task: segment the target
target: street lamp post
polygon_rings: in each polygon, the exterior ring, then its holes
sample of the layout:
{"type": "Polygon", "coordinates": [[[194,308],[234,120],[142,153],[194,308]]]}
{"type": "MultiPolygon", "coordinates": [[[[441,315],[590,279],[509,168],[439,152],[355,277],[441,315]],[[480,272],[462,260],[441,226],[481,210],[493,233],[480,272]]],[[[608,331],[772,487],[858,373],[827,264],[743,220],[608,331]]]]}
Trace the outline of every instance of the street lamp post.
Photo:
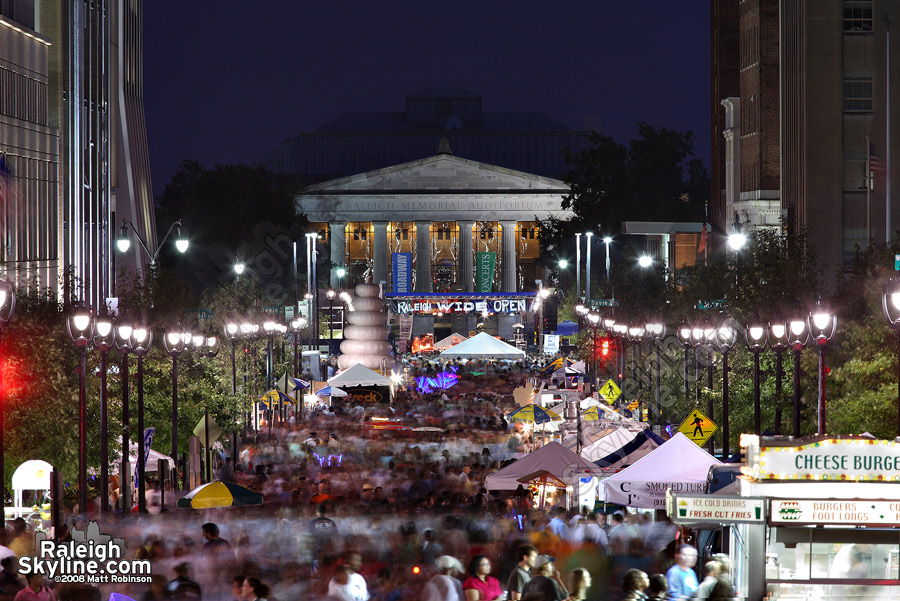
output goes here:
{"type": "MultiPolygon", "coordinates": [[[[263,323],[263,330],[267,340],[266,380],[266,392],[272,390],[273,386],[272,377],[273,379],[273,339],[278,325],[274,321],[268,320],[263,323]]],[[[269,406],[266,411],[268,425],[269,435],[270,439],[272,435],[273,424],[272,426],[274,412],[273,402],[270,398],[269,406]]]]}
{"type": "Polygon", "coordinates": [[[760,370],[759,355],[764,350],[767,343],[768,324],[756,317],[747,327],[745,331],[745,338],[748,349],[754,354],[754,432],[757,436],[761,434],[761,415],[760,392],[760,370]]]}
{"type": "Polygon", "coordinates": [[[654,340],[656,369],[655,378],[655,401],[657,416],[657,424],[661,435],[662,429],[661,396],[661,366],[660,347],[666,333],[666,326],[661,322],[657,321],[646,324],[646,329],[649,335],[654,340]]]}
{"type": "Polygon", "coordinates": [[[585,298],[589,305],[590,304],[591,296],[591,267],[592,245],[592,240],[593,232],[585,232],[586,240],[586,263],[585,286],[585,298]]]}
{"type": "MultiPolygon", "coordinates": [[[[714,416],[713,384],[714,372],[714,358],[713,354],[717,335],[717,328],[707,319],[703,329],[703,343],[701,347],[701,352],[706,351],[707,367],[707,403],[708,417],[712,420],[714,416]]],[[[714,436],[710,436],[709,441],[709,454],[715,456],[715,447],[714,436]]]]}
{"type": "MultiPolygon", "coordinates": [[[[205,447],[205,459],[207,482],[212,482],[211,455],[209,433],[210,426],[209,423],[209,413],[207,404],[204,411],[204,425],[205,447]]],[[[215,336],[200,337],[204,340],[199,350],[202,350],[202,356],[208,358],[213,358],[218,354],[219,348],[219,339],[215,336]]]]}
{"type": "Polygon", "coordinates": [[[789,320],[790,338],[790,345],[794,355],[793,370],[793,437],[800,437],[800,399],[799,395],[800,379],[800,357],[803,349],[809,341],[809,331],[806,316],[797,316],[789,320]]]}
{"type": "Polygon", "coordinates": [[[597,354],[597,332],[600,319],[600,315],[595,312],[587,312],[587,317],[592,333],[592,385],[597,387],[598,379],[597,354]]]}
{"type": "Polygon", "coordinates": [[[627,351],[627,339],[628,325],[623,323],[615,323],[613,326],[613,334],[614,338],[617,342],[617,384],[623,392],[623,402],[624,400],[624,376],[627,351]]]}
{"type": "Polygon", "coordinates": [[[722,367],[722,382],[723,404],[722,420],[723,424],[723,458],[729,458],[729,401],[728,378],[729,369],[728,364],[728,353],[735,344],[737,340],[737,331],[728,321],[724,321],[716,330],[715,343],[715,347],[722,355],[723,362],[722,367]]]}
{"type": "Polygon", "coordinates": [[[100,354],[100,372],[101,386],[100,390],[101,410],[101,442],[100,453],[101,459],[100,472],[100,511],[105,514],[109,512],[109,493],[108,426],[107,370],[107,353],[112,347],[115,341],[114,323],[112,318],[104,314],[96,319],[94,329],[93,344],[100,354]]]}
{"type": "Polygon", "coordinates": [[[329,358],[334,355],[333,342],[334,337],[333,336],[333,301],[337,294],[334,289],[327,289],[326,296],[329,302],[329,341],[329,358]]]}
{"type": "Polygon", "coordinates": [[[576,296],[576,300],[581,298],[582,294],[581,281],[581,233],[576,233],[576,296]]]}
{"type": "MultiPolygon", "coordinates": [[[[611,316],[607,316],[602,319],[602,323],[603,327],[606,332],[608,337],[612,338],[616,345],[614,350],[616,363],[615,369],[617,374],[619,373],[618,368],[619,357],[618,340],[615,334],[615,329],[616,320],[611,316]]],[[[599,381],[597,381],[595,386],[599,386],[599,381]]]]}
{"type": "MultiPolygon", "coordinates": [[[[14,284],[6,280],[0,280],[0,333],[10,322],[14,314],[16,297],[14,284]]],[[[5,389],[2,385],[2,380],[0,380],[0,414],[0,515],[5,520],[5,469],[4,462],[5,458],[4,439],[4,414],[6,403],[5,394],[2,394],[5,389]]],[[[0,377],[2,377],[2,370],[0,370],[0,377]]]]}
{"type": "Polygon", "coordinates": [[[607,286],[609,286],[610,278],[610,244],[613,240],[612,237],[607,236],[602,239],[605,245],[605,262],[606,272],[607,286]]]}
{"type": "Polygon", "coordinates": [[[894,332],[898,337],[898,412],[897,435],[900,436],[900,281],[891,278],[884,287],[882,301],[882,305],[884,314],[889,324],[894,332]]]}
{"type": "MultiPolygon", "coordinates": [[[[224,330],[225,337],[231,342],[231,361],[232,383],[232,397],[236,397],[236,342],[239,335],[239,325],[233,322],[230,322],[225,325],[224,330]]],[[[238,433],[235,425],[232,435],[232,467],[235,468],[237,464],[238,447],[237,440],[238,433]]],[[[237,421],[237,416],[234,416],[235,424],[237,421]]]]}
{"type": "Polygon", "coordinates": [[[116,245],[119,251],[124,253],[129,250],[131,243],[128,231],[128,226],[130,226],[142,248],[150,260],[150,266],[155,267],[160,251],[174,229],[176,232],[176,248],[182,255],[186,252],[189,246],[189,239],[183,233],[181,220],[175,221],[170,227],[154,252],[150,251],[143,239],[131,221],[127,220],[123,220],[120,230],[120,234],[116,241],[116,245]]]}
{"type": "Polygon", "coordinates": [[[119,483],[123,515],[128,515],[131,511],[133,494],[132,485],[132,476],[130,462],[130,435],[129,428],[130,424],[129,401],[129,363],[128,356],[133,351],[132,338],[133,327],[129,324],[120,322],[116,325],[116,337],[115,344],[122,357],[121,375],[122,397],[122,456],[119,483]]]}
{"type": "Polygon", "coordinates": [[[692,348],[691,340],[692,328],[684,318],[677,328],[678,338],[684,349],[684,380],[686,400],[689,400],[690,396],[689,371],[689,352],[692,348]]]}
{"type": "MultiPolygon", "coordinates": [[[[144,325],[138,325],[133,328],[132,335],[132,343],[133,351],[138,360],[137,371],[138,405],[138,447],[137,462],[138,468],[137,472],[138,478],[138,513],[147,513],[145,487],[146,454],[144,447],[144,415],[143,358],[149,350],[152,342],[152,331],[144,325]]],[[[177,461],[176,456],[172,459],[177,461]]]]}
{"type": "Polygon", "coordinates": [[[79,463],[78,486],[79,512],[86,516],[88,499],[87,488],[87,469],[86,432],[86,372],[87,368],[86,355],[87,347],[91,344],[92,332],[92,314],[89,308],[82,306],[77,308],[67,319],[68,334],[78,350],[80,355],[79,374],[79,444],[78,451],[79,463]]]}
{"type": "Polygon", "coordinates": [[[827,346],[832,339],[836,331],[836,316],[826,308],[819,301],[813,311],[808,315],[808,327],[811,335],[819,351],[818,374],[818,426],[817,431],[819,435],[825,434],[826,430],[825,352],[827,346]]]}
{"type": "Polygon", "coordinates": [[[644,405],[643,398],[643,379],[639,372],[640,370],[639,363],[642,359],[642,342],[646,331],[643,326],[637,326],[633,327],[629,327],[627,335],[629,340],[634,344],[632,347],[632,362],[631,377],[638,382],[638,390],[637,394],[638,406],[638,421],[644,421],[643,416],[643,409],[644,405]]]}
{"type": "MultiPolygon", "coordinates": [[[[171,426],[171,451],[173,460],[178,462],[178,391],[177,387],[178,375],[178,357],[186,350],[186,346],[191,342],[191,334],[183,330],[179,327],[175,327],[177,329],[167,332],[164,338],[164,346],[167,353],[172,359],[172,403],[171,426]]],[[[178,490],[177,473],[176,469],[173,485],[173,490],[178,490]]]]}
{"type": "Polygon", "coordinates": [[[695,402],[698,407],[701,397],[701,393],[702,383],[700,355],[704,340],[704,330],[699,324],[692,326],[691,333],[691,343],[693,351],[695,383],[695,402]]]}
{"type": "Polygon", "coordinates": [[[775,412],[775,419],[774,430],[776,435],[780,435],[781,431],[783,395],[783,353],[788,347],[789,331],[787,322],[783,320],[770,323],[769,332],[769,345],[776,355],[775,412]]]}

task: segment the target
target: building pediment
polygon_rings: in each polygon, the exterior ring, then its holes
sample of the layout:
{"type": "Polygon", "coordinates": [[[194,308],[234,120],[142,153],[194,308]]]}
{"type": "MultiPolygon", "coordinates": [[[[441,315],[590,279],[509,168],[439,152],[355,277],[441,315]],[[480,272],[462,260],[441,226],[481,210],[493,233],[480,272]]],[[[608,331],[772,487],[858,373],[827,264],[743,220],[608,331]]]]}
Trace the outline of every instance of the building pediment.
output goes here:
{"type": "Polygon", "coordinates": [[[513,191],[547,192],[553,191],[565,194],[569,188],[561,181],[449,155],[438,155],[356,175],[328,181],[306,188],[305,195],[360,193],[403,193],[418,192],[469,193],[473,192],[498,193],[513,191]]]}

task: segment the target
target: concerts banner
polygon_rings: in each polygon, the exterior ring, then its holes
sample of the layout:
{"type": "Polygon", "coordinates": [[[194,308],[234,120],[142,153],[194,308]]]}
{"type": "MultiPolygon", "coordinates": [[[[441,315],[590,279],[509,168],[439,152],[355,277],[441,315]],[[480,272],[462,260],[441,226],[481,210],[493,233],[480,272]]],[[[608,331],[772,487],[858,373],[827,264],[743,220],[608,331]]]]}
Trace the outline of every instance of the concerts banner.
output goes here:
{"type": "Polygon", "coordinates": [[[476,252],[476,292],[486,293],[492,291],[493,282],[496,263],[496,252],[476,252]]]}
{"type": "Polygon", "coordinates": [[[411,292],[411,271],[412,253],[392,253],[393,292],[407,294],[411,292]]]}

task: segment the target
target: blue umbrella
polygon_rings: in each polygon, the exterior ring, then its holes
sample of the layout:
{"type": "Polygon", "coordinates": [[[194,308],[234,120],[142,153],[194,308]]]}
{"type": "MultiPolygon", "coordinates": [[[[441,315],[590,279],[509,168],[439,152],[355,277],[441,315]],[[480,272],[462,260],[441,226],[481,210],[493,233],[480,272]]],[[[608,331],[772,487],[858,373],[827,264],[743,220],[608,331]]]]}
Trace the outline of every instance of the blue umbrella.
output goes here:
{"type": "Polygon", "coordinates": [[[318,396],[330,396],[341,397],[348,396],[347,392],[337,387],[329,386],[321,389],[315,393],[318,396]]]}

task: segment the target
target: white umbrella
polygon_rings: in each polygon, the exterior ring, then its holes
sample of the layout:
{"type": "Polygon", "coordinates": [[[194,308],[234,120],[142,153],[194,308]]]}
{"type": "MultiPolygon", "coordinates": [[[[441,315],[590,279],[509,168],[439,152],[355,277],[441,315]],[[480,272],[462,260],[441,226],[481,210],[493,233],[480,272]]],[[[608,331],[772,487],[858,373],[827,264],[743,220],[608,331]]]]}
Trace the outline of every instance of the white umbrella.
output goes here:
{"type": "Polygon", "coordinates": [[[343,397],[348,396],[348,393],[342,389],[334,386],[328,386],[330,387],[325,387],[319,390],[314,393],[318,396],[324,396],[343,397]]]}

